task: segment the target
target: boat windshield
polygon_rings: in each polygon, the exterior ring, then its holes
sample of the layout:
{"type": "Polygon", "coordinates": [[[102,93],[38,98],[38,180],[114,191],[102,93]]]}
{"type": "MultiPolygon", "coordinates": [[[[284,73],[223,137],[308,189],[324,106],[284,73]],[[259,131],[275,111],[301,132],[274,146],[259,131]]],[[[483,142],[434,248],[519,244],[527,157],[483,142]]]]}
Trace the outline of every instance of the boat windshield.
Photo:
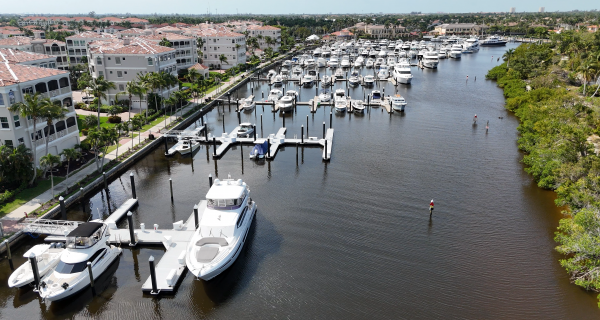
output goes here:
{"type": "Polygon", "coordinates": [[[88,261],[84,261],[76,263],[66,263],[62,261],[60,261],[57,266],[56,265],[55,271],[62,274],[70,274],[79,273],[85,270],[87,266],[88,261]]]}
{"type": "Polygon", "coordinates": [[[373,99],[380,99],[381,97],[381,96],[379,92],[374,92],[372,96],[373,96],[373,99]]]}
{"type": "Polygon", "coordinates": [[[207,207],[210,208],[218,210],[230,210],[240,208],[243,203],[247,195],[247,191],[244,191],[240,198],[234,199],[207,199],[207,207]]]}

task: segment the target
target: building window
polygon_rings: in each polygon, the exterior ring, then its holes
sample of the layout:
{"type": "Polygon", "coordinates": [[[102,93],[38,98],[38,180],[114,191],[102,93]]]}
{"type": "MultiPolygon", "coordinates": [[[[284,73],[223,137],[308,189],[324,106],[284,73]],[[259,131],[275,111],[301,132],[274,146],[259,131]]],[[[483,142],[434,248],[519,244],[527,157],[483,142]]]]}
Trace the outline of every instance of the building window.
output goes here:
{"type": "Polygon", "coordinates": [[[121,58],[119,57],[115,57],[115,63],[119,65],[121,64],[121,58]]]}
{"type": "Polygon", "coordinates": [[[10,148],[11,148],[15,147],[13,145],[13,141],[11,140],[5,140],[5,145],[10,148]]]}
{"type": "Polygon", "coordinates": [[[15,128],[21,127],[20,126],[20,120],[18,115],[14,115],[13,117],[14,121],[15,128]]]}
{"type": "Polygon", "coordinates": [[[104,77],[104,72],[102,71],[98,71],[99,78],[100,77],[104,77]]]}
{"type": "Polygon", "coordinates": [[[123,84],[119,84],[119,89],[120,91],[124,91],[124,85],[123,84]]]}
{"type": "Polygon", "coordinates": [[[4,105],[4,99],[2,94],[0,94],[0,105],[4,105]]]}
{"type": "Polygon", "coordinates": [[[148,58],[148,65],[151,66],[153,65],[153,59],[152,58],[148,58]]]}
{"type": "Polygon", "coordinates": [[[0,117],[0,127],[3,129],[7,129],[11,128],[9,126],[8,118],[6,117],[0,117]]]}
{"type": "Polygon", "coordinates": [[[117,76],[118,78],[122,78],[122,71],[117,71],[117,76]]]}
{"type": "Polygon", "coordinates": [[[100,57],[97,57],[96,62],[97,65],[102,65],[102,61],[100,57]]]}
{"type": "Polygon", "coordinates": [[[19,138],[18,141],[19,145],[23,145],[24,143],[24,139],[23,138],[19,138]]]}

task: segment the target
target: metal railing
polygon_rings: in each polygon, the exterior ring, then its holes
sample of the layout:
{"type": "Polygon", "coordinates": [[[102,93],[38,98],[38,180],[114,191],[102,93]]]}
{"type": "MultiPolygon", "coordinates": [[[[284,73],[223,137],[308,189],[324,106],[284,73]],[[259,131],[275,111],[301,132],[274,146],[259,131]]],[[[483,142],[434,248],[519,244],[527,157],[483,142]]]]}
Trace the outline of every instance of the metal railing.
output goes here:
{"type": "Polygon", "coordinates": [[[26,218],[22,223],[24,226],[22,230],[27,233],[44,234],[51,235],[64,236],[68,233],[75,229],[80,224],[84,222],[76,221],[54,220],[48,219],[44,219],[26,218]]]}

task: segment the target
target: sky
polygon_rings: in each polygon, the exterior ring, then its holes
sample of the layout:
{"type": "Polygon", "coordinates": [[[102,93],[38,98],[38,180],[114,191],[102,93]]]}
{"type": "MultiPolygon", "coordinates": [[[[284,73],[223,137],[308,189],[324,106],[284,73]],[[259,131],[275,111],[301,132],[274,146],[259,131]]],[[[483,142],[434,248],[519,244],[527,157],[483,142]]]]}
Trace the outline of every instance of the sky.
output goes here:
{"type": "Polygon", "coordinates": [[[561,0],[501,0],[497,1],[481,0],[382,0],[375,2],[360,0],[304,0],[300,1],[278,0],[214,0],[210,1],[172,0],[167,1],[163,0],[114,0],[92,1],[70,0],[53,1],[43,0],[28,0],[20,6],[18,1],[6,0],[12,3],[8,6],[3,6],[1,13],[34,14],[86,14],[91,11],[101,14],[117,13],[146,14],[172,14],[176,13],[185,14],[206,14],[210,8],[210,13],[227,14],[243,13],[262,14],[310,14],[341,13],[406,13],[414,11],[428,13],[508,12],[511,7],[515,7],[517,12],[537,12],[540,7],[545,7],[546,12],[561,11],[600,9],[600,0],[573,0],[569,1],[561,0]]]}

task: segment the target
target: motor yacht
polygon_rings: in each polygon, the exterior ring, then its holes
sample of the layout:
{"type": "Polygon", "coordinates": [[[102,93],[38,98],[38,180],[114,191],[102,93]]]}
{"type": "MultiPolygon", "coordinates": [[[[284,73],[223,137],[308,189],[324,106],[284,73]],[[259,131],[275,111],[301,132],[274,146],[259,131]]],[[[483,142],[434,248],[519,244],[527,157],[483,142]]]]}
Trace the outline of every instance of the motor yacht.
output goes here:
{"type": "Polygon", "coordinates": [[[396,65],[392,76],[397,83],[406,84],[410,84],[413,77],[410,65],[407,59],[401,59],[396,65]]]}
{"type": "Polygon", "coordinates": [[[508,41],[503,40],[497,36],[493,36],[493,35],[480,42],[481,47],[482,46],[505,46],[507,42],[508,41]]]}
{"type": "Polygon", "coordinates": [[[278,102],[278,108],[280,112],[291,112],[293,109],[294,97],[292,96],[284,95],[278,102]]]}
{"type": "Polygon", "coordinates": [[[479,47],[480,43],[477,37],[471,37],[465,41],[465,45],[469,47],[469,49],[473,52],[479,51],[479,47]]]}
{"type": "Polygon", "coordinates": [[[366,86],[373,86],[375,80],[373,75],[365,75],[363,79],[363,85],[366,86]]]}
{"type": "Polygon", "coordinates": [[[275,89],[270,90],[270,91],[266,101],[269,102],[277,102],[282,96],[283,95],[281,90],[275,89]]]}
{"type": "Polygon", "coordinates": [[[382,101],[382,96],[380,91],[378,90],[373,90],[371,94],[370,105],[372,107],[378,107],[381,105],[382,101]]]}
{"type": "Polygon", "coordinates": [[[357,70],[353,70],[348,80],[350,86],[356,86],[361,83],[360,82],[359,74],[357,70]]]}
{"type": "Polygon", "coordinates": [[[252,200],[249,187],[241,180],[226,179],[222,180],[216,179],[206,195],[207,202],[198,226],[187,247],[185,256],[187,268],[196,277],[206,281],[215,277],[232,265],[239,255],[246,241],[257,207],[256,203],[252,200]]]}
{"type": "Polygon", "coordinates": [[[8,286],[12,288],[14,287],[18,288],[23,287],[35,281],[32,267],[29,258],[33,256],[36,260],[39,276],[43,277],[54,269],[54,268],[59,262],[61,256],[65,249],[62,243],[52,243],[50,244],[40,244],[34,246],[23,254],[23,257],[28,259],[11,274],[8,280],[8,286]]]}
{"type": "Polygon", "coordinates": [[[313,85],[314,77],[308,74],[305,74],[302,79],[302,85],[305,87],[309,87],[313,85]]]}
{"type": "Polygon", "coordinates": [[[334,68],[338,67],[339,63],[337,58],[336,57],[332,57],[328,62],[328,67],[333,68],[334,68]]]}
{"type": "Polygon", "coordinates": [[[449,57],[455,59],[460,59],[462,55],[462,46],[459,44],[453,44],[449,52],[449,57]]]}
{"type": "Polygon", "coordinates": [[[291,80],[299,81],[301,79],[303,71],[301,67],[297,66],[293,68],[292,73],[290,77],[291,80]]]}
{"type": "Polygon", "coordinates": [[[360,56],[356,58],[356,61],[355,59],[353,66],[359,68],[357,67],[362,67],[364,63],[364,58],[361,56],[360,56]]]}
{"type": "Polygon", "coordinates": [[[254,128],[252,124],[248,122],[244,122],[246,123],[241,123],[238,128],[237,135],[237,137],[242,137],[247,138],[252,137],[252,136],[254,132],[254,128]]]}
{"type": "Polygon", "coordinates": [[[381,57],[380,57],[375,60],[374,67],[377,68],[381,66],[383,64],[385,64],[385,59],[381,57]]]}
{"type": "Polygon", "coordinates": [[[405,107],[407,104],[405,98],[400,95],[396,95],[391,98],[392,104],[392,109],[396,111],[404,112],[405,107]]]}
{"type": "Polygon", "coordinates": [[[255,109],[256,104],[254,100],[254,96],[252,96],[241,100],[241,106],[244,111],[251,111],[255,109]]]}
{"type": "Polygon", "coordinates": [[[319,95],[318,97],[320,102],[329,102],[331,99],[331,93],[327,90],[323,90],[319,95]]]}
{"type": "Polygon", "coordinates": [[[365,107],[362,100],[351,100],[352,108],[353,113],[358,114],[363,114],[365,110],[365,107]]]}
{"type": "Polygon", "coordinates": [[[198,141],[189,139],[183,139],[182,141],[181,139],[181,144],[178,144],[175,149],[178,152],[182,155],[190,154],[196,150],[200,147],[200,143],[198,141]]]}
{"type": "Polygon", "coordinates": [[[397,60],[396,62],[396,57],[394,56],[388,56],[387,60],[386,61],[386,65],[390,66],[388,67],[390,68],[394,68],[392,67],[396,64],[397,60]]]}
{"type": "Polygon", "coordinates": [[[374,66],[374,60],[372,58],[368,58],[365,65],[368,68],[373,68],[374,66]]]}
{"type": "Polygon", "coordinates": [[[425,67],[433,69],[437,68],[439,61],[437,52],[433,51],[428,51],[424,54],[422,62],[425,67]]]}
{"type": "Polygon", "coordinates": [[[388,65],[381,65],[379,71],[377,75],[379,80],[387,80],[389,77],[389,70],[387,66],[388,65]]]}
{"type": "Polygon", "coordinates": [[[341,61],[340,66],[343,68],[349,68],[351,66],[349,57],[347,56],[343,56],[341,61]]]}
{"type": "Polygon", "coordinates": [[[48,274],[41,279],[40,287],[38,292],[41,298],[47,301],[57,301],[70,297],[87,288],[90,284],[90,277],[87,268],[88,261],[91,265],[92,273],[95,279],[102,275],[107,268],[115,261],[121,253],[121,248],[112,245],[108,245],[109,235],[109,230],[106,223],[93,221],[79,224],[76,228],[66,235],[66,250],[60,255],[60,260],[52,272],[48,274]]]}
{"type": "Polygon", "coordinates": [[[338,89],[335,91],[334,102],[334,107],[336,112],[345,112],[347,109],[348,102],[346,98],[344,89],[338,89]]]}
{"type": "Polygon", "coordinates": [[[274,75],[271,80],[273,85],[277,86],[281,86],[283,82],[283,79],[281,75],[274,75]]]}
{"type": "Polygon", "coordinates": [[[326,58],[320,57],[318,58],[316,63],[318,68],[322,68],[327,66],[327,60],[325,59],[326,58]]]}
{"type": "Polygon", "coordinates": [[[315,57],[319,57],[320,56],[322,52],[320,48],[316,48],[313,52],[313,56],[315,57]]]}
{"type": "Polygon", "coordinates": [[[322,77],[321,75],[321,86],[324,87],[328,87],[332,85],[332,80],[331,76],[327,75],[323,75],[322,77]]]}
{"type": "Polygon", "coordinates": [[[290,60],[286,60],[282,63],[282,67],[289,68],[293,67],[292,66],[292,61],[290,60]]]}
{"type": "Polygon", "coordinates": [[[315,59],[310,58],[305,60],[305,67],[310,68],[314,68],[316,67],[316,63],[315,59]]]}
{"type": "Polygon", "coordinates": [[[343,72],[342,68],[338,68],[338,70],[337,68],[334,75],[335,79],[343,79],[344,77],[344,70],[343,72]]]}
{"type": "Polygon", "coordinates": [[[447,51],[449,51],[445,48],[440,48],[440,50],[438,54],[438,59],[446,59],[447,57],[447,51]]]}

